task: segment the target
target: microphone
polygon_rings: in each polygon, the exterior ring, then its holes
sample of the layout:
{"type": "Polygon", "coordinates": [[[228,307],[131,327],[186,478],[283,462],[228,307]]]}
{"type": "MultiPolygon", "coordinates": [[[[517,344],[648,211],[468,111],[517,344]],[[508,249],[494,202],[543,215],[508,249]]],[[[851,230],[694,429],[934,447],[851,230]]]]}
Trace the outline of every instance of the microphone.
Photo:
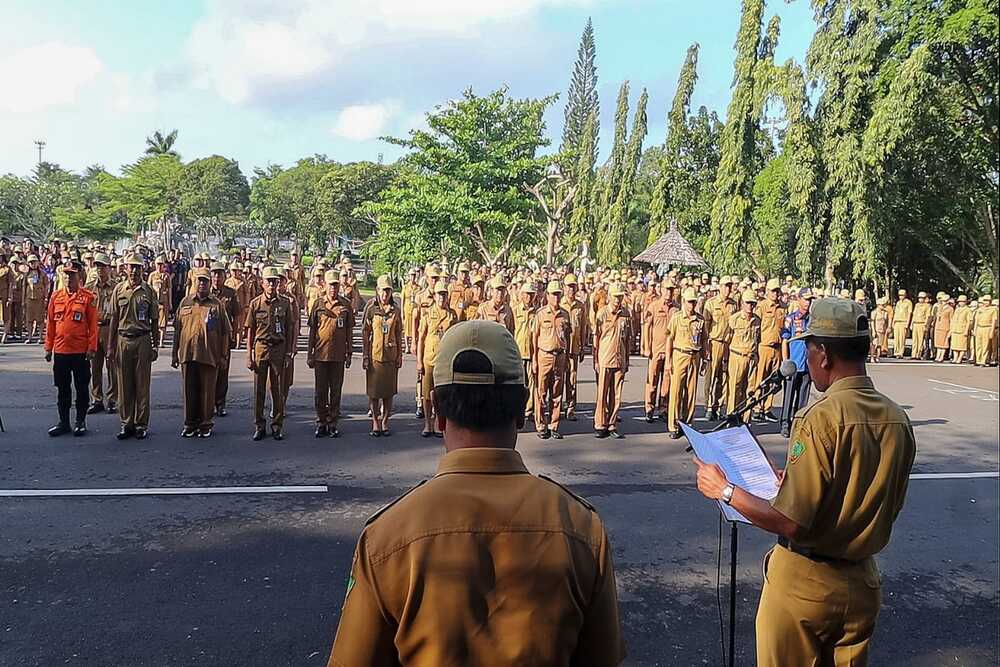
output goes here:
{"type": "Polygon", "coordinates": [[[794,361],[787,359],[780,364],[779,368],[761,382],[757,389],[760,390],[765,390],[777,385],[781,385],[785,380],[794,376],[797,371],[797,367],[794,361]]]}

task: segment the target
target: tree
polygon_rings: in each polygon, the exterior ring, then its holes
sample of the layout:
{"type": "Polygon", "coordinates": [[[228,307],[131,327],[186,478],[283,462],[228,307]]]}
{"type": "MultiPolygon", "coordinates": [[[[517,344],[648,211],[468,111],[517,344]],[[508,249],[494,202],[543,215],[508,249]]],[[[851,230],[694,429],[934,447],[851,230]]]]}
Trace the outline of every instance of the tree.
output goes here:
{"type": "Polygon", "coordinates": [[[564,177],[556,166],[535,184],[523,184],[524,189],[535,197],[545,219],[544,235],[545,241],[545,263],[550,266],[554,265],[556,257],[562,250],[561,241],[561,234],[566,213],[577,191],[577,186],[571,185],[569,180],[564,177]]]}
{"type": "Polygon", "coordinates": [[[249,208],[250,187],[237,162],[217,155],[191,161],[184,166],[180,179],[180,194],[178,202],[178,213],[194,223],[195,228],[203,238],[211,235],[220,238],[224,237],[234,218],[245,215],[249,208]]]}
{"type": "Polygon", "coordinates": [[[294,234],[294,220],[287,201],[276,181],[284,171],[280,166],[272,164],[265,169],[255,168],[250,191],[250,214],[242,232],[262,239],[266,250],[273,249],[278,238],[286,238],[294,234]]]}
{"type": "Polygon", "coordinates": [[[647,91],[643,89],[638,102],[633,122],[632,130],[625,148],[616,190],[610,207],[604,215],[598,240],[597,255],[598,262],[605,265],[626,265],[630,259],[630,249],[627,238],[627,224],[635,190],[636,178],[642,151],[642,146],[647,130],[647,119],[646,110],[648,99],[647,91]]]}
{"type": "Polygon", "coordinates": [[[173,233],[181,227],[180,208],[181,183],[184,168],[177,157],[165,154],[143,157],[135,163],[122,167],[123,176],[119,179],[109,175],[97,179],[97,192],[106,205],[108,214],[126,216],[130,232],[155,231],[159,234],[164,250],[169,249],[173,233]]]}
{"type": "Polygon", "coordinates": [[[599,132],[599,99],[597,87],[596,50],[592,22],[589,18],[582,34],[567,97],[564,113],[564,125],[561,145],[559,150],[563,173],[573,180],[579,181],[581,175],[577,171],[580,156],[586,142],[590,141],[596,144],[596,138],[599,132]]]}
{"type": "Polygon", "coordinates": [[[358,162],[332,166],[320,179],[317,185],[316,204],[321,232],[325,239],[340,235],[355,235],[367,237],[371,232],[375,223],[364,216],[360,209],[363,204],[377,200],[381,192],[394,182],[397,170],[393,167],[371,162],[358,162]]]}
{"type": "MultiPolygon", "coordinates": [[[[556,98],[513,100],[504,87],[485,96],[477,96],[469,89],[459,98],[427,115],[428,130],[412,130],[407,139],[386,139],[412,151],[402,159],[405,176],[383,191],[378,201],[362,206],[361,214],[378,222],[377,235],[395,239],[407,233],[433,236],[439,249],[448,249],[454,254],[474,255],[491,264],[502,260],[515,248],[536,238],[532,218],[532,201],[522,184],[538,182],[549,161],[536,155],[539,148],[549,145],[544,136],[543,112],[556,98]],[[416,200],[422,203],[418,209],[412,205],[416,200]]],[[[389,265],[395,265],[400,255],[379,240],[368,244],[368,253],[389,265]]],[[[411,252],[427,252],[426,243],[406,245],[411,252]]],[[[422,262],[433,255],[423,255],[416,259],[422,262]]]]}
{"type": "Polygon", "coordinates": [[[128,218],[126,213],[116,208],[113,202],[108,201],[103,193],[107,191],[107,187],[102,188],[102,183],[118,180],[97,164],[87,168],[81,180],[83,188],[79,200],[65,202],[62,206],[53,209],[52,215],[55,225],[61,233],[75,238],[108,241],[126,236],[128,232],[128,218]]]}
{"type": "Polygon", "coordinates": [[[585,245],[590,253],[595,247],[596,228],[595,209],[596,185],[597,135],[596,131],[597,119],[596,110],[588,118],[584,131],[576,168],[574,172],[576,180],[576,192],[572,202],[571,216],[568,225],[567,241],[562,245],[574,255],[585,245]]]}
{"type": "Polygon", "coordinates": [[[164,135],[157,129],[152,135],[146,138],[146,145],[145,154],[152,156],[166,156],[179,158],[179,154],[172,149],[175,143],[179,132],[175,129],[164,135]]]}

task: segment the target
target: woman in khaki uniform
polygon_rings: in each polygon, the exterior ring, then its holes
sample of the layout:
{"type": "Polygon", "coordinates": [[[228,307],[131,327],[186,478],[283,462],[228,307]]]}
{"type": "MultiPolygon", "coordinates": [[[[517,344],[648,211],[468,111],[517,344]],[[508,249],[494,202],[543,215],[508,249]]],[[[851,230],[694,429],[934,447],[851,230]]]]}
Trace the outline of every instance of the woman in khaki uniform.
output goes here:
{"type": "Polygon", "coordinates": [[[955,311],[953,299],[948,294],[943,294],[934,321],[934,345],[936,349],[936,354],[935,361],[942,363],[949,348],[951,325],[952,318],[955,311]]]}
{"type": "Polygon", "coordinates": [[[363,367],[366,372],[366,387],[372,418],[371,437],[389,436],[388,421],[391,413],[393,398],[397,392],[399,370],[402,364],[402,314],[392,295],[392,285],[388,275],[383,275],[377,279],[377,296],[368,303],[364,311],[362,329],[363,357],[363,367]]]}
{"type": "Polygon", "coordinates": [[[425,425],[421,433],[421,437],[442,436],[434,429],[435,420],[431,397],[434,386],[433,381],[433,371],[437,358],[437,352],[441,337],[452,326],[460,322],[460,316],[448,306],[448,288],[440,281],[435,289],[434,303],[420,319],[416,348],[417,373],[421,386],[421,394],[425,425]]]}
{"type": "Polygon", "coordinates": [[[973,324],[973,311],[967,306],[967,298],[964,294],[958,296],[958,306],[951,317],[950,336],[950,345],[952,352],[952,362],[958,364],[964,361],[965,353],[970,349],[969,341],[973,324]]]}

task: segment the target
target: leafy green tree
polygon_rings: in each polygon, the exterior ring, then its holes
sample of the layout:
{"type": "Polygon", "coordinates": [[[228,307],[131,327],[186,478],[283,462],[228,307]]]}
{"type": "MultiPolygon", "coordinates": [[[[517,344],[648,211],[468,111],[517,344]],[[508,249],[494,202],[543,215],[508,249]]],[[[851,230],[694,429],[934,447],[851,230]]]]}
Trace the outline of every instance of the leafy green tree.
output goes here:
{"type": "Polygon", "coordinates": [[[568,92],[565,110],[562,140],[559,151],[562,170],[571,180],[578,181],[583,177],[579,172],[581,154],[585,152],[587,142],[594,144],[599,133],[599,99],[597,87],[598,79],[596,64],[596,49],[592,22],[588,17],[581,39],[568,92]]]}
{"type": "Polygon", "coordinates": [[[102,193],[107,191],[107,187],[102,189],[102,183],[118,180],[99,166],[95,165],[87,168],[81,179],[83,189],[79,200],[66,202],[61,206],[53,209],[53,220],[60,233],[79,239],[109,241],[126,236],[129,230],[127,213],[116,208],[113,202],[106,200],[102,193]]]}
{"type": "Polygon", "coordinates": [[[642,152],[642,146],[647,130],[647,117],[646,110],[648,99],[647,91],[643,89],[638,102],[633,122],[632,130],[625,148],[618,186],[610,207],[606,212],[602,221],[597,248],[597,259],[600,264],[615,266],[626,264],[631,260],[627,229],[630,211],[635,191],[638,168],[642,152]]]}
{"type": "Polygon", "coordinates": [[[395,167],[363,161],[333,166],[321,177],[317,185],[316,206],[322,235],[327,239],[339,235],[368,236],[375,224],[365,217],[359,209],[363,204],[377,200],[382,191],[392,184],[396,176],[395,167]]]}
{"type": "Polygon", "coordinates": [[[123,167],[121,178],[98,176],[96,187],[98,195],[104,202],[109,215],[126,216],[130,232],[156,231],[160,235],[164,249],[169,248],[172,235],[181,228],[180,209],[181,184],[184,169],[178,158],[170,155],[145,156],[135,163],[123,167]]]}
{"type": "Polygon", "coordinates": [[[570,256],[574,256],[585,243],[589,250],[595,248],[596,228],[595,209],[596,185],[597,135],[596,131],[597,119],[595,110],[588,119],[583,132],[583,140],[581,144],[576,168],[574,172],[577,190],[574,199],[564,246],[570,256]]]}
{"type": "Polygon", "coordinates": [[[204,237],[211,235],[221,239],[227,236],[227,228],[231,229],[235,218],[245,216],[249,208],[250,185],[240,169],[237,162],[217,155],[208,157],[195,160],[184,165],[180,180],[180,196],[178,202],[178,212],[194,224],[194,228],[204,237]]]}
{"type": "Polygon", "coordinates": [[[274,248],[278,239],[291,237],[295,231],[294,218],[277,180],[284,171],[280,166],[272,164],[265,169],[255,168],[251,181],[250,198],[250,212],[247,222],[239,228],[239,233],[261,238],[266,249],[270,250],[274,248]]]}
{"type": "Polygon", "coordinates": [[[152,156],[166,156],[179,158],[179,154],[173,149],[175,143],[179,132],[175,129],[164,135],[157,129],[152,135],[146,138],[146,145],[145,154],[152,156]]]}

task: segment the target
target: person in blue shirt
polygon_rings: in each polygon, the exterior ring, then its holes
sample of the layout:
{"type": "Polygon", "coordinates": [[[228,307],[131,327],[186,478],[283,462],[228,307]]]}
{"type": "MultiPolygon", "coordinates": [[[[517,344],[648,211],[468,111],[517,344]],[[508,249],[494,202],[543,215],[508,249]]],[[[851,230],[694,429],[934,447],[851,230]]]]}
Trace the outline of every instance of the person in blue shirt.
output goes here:
{"type": "Polygon", "coordinates": [[[791,340],[808,328],[810,306],[815,296],[810,288],[806,287],[797,291],[797,309],[789,311],[785,318],[781,333],[783,358],[792,360],[796,366],[796,372],[792,377],[785,380],[784,397],[780,421],[781,433],[783,437],[789,437],[791,423],[797,410],[807,405],[810,393],[811,381],[806,363],[806,343],[802,340],[791,340]]]}

